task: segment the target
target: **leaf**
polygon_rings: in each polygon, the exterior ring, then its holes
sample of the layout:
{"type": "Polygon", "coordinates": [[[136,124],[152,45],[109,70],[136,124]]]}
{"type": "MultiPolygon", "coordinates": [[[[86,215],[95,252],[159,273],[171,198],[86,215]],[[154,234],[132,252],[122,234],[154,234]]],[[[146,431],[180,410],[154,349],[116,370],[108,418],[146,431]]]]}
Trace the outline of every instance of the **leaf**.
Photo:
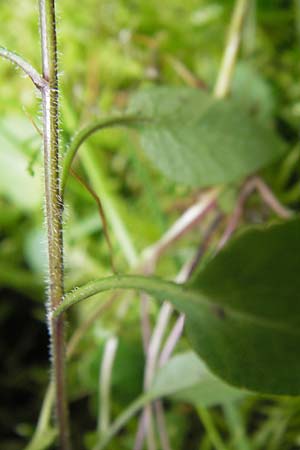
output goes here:
{"type": "Polygon", "coordinates": [[[152,162],[159,170],[174,181],[197,187],[202,187],[234,181],[252,173],[278,159],[283,153],[283,144],[272,130],[263,125],[257,120],[242,109],[232,100],[216,100],[206,92],[187,87],[176,88],[172,87],[157,87],[142,91],[133,96],[129,109],[130,113],[141,114],[148,118],[148,122],[142,123],[137,127],[141,135],[141,145],[152,162]]]}
{"type": "Polygon", "coordinates": [[[149,394],[153,399],[168,396],[172,396],[179,400],[188,402],[192,404],[208,407],[225,402],[232,401],[245,396],[245,392],[231,387],[223,382],[208,371],[205,365],[194,352],[189,351],[175,356],[164,366],[158,372],[151,388],[149,394]]]}
{"type": "Polygon", "coordinates": [[[65,299],[53,314],[58,315],[77,302],[95,294],[110,289],[129,288],[142,290],[162,301],[168,299],[180,311],[186,314],[186,330],[193,348],[205,362],[210,370],[230,384],[246,389],[263,393],[282,395],[300,395],[300,360],[299,356],[300,340],[300,279],[299,275],[300,259],[300,222],[298,218],[266,227],[253,227],[236,238],[218,254],[186,285],[179,285],[153,277],[129,276],[116,276],[92,282],[66,295],[65,299]]]}
{"type": "Polygon", "coordinates": [[[251,229],[243,233],[214,258],[201,273],[197,274],[188,286],[193,289],[201,290],[202,295],[210,299],[211,306],[207,308],[193,308],[193,314],[188,315],[187,331],[192,345],[215,373],[234,385],[256,391],[274,394],[300,395],[300,364],[299,357],[300,335],[299,327],[300,323],[300,278],[298,274],[300,263],[300,222],[298,218],[291,221],[263,228],[251,229]]]}
{"type": "Polygon", "coordinates": [[[130,403],[118,418],[112,423],[107,432],[99,443],[95,446],[95,450],[102,450],[107,444],[138,411],[151,402],[159,398],[177,394],[180,400],[187,401],[206,407],[215,405],[223,401],[230,402],[245,394],[243,392],[226,385],[209,373],[200,359],[192,352],[188,352],[174,356],[157,374],[152,386],[149,391],[136,398],[134,402],[130,403]],[[197,389],[196,403],[188,398],[189,393],[189,389],[197,389]]]}
{"type": "Polygon", "coordinates": [[[246,62],[242,62],[237,65],[234,75],[232,89],[232,94],[235,100],[243,109],[248,111],[250,115],[256,117],[259,121],[267,123],[271,120],[275,107],[274,95],[272,91],[271,86],[256,70],[254,66],[246,62]]]}
{"type": "Polygon", "coordinates": [[[169,396],[177,393],[177,392],[191,387],[197,385],[206,374],[207,370],[201,360],[192,352],[188,352],[172,357],[158,372],[151,388],[150,387],[149,395],[153,398],[157,398],[165,396],[169,396]]]}

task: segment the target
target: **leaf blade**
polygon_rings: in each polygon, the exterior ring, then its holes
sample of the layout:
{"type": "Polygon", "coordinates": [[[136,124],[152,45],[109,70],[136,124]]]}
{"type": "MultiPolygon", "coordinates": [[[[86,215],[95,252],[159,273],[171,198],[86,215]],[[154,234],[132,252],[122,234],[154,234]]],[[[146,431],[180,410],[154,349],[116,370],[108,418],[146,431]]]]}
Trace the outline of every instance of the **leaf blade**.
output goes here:
{"type": "Polygon", "coordinates": [[[141,135],[141,144],[150,160],[161,172],[174,181],[192,186],[203,187],[235,181],[264,167],[279,158],[283,153],[283,144],[272,130],[261,123],[239,107],[237,103],[232,100],[216,100],[204,91],[186,87],[177,88],[167,87],[157,87],[140,92],[133,97],[129,109],[130,113],[143,114],[148,118],[148,122],[137,127],[141,135]]]}
{"type": "Polygon", "coordinates": [[[199,273],[186,285],[179,285],[152,277],[130,276],[115,276],[93,282],[67,296],[63,303],[55,312],[56,316],[78,301],[108,289],[128,288],[143,290],[161,301],[168,299],[180,311],[186,314],[186,329],[193,349],[205,362],[211,371],[231,385],[253,391],[275,395],[300,395],[300,361],[298,357],[300,344],[300,303],[299,298],[300,280],[297,275],[300,264],[300,222],[297,218],[282,223],[274,224],[268,227],[254,227],[236,238],[207,264],[206,268],[199,273]]]}

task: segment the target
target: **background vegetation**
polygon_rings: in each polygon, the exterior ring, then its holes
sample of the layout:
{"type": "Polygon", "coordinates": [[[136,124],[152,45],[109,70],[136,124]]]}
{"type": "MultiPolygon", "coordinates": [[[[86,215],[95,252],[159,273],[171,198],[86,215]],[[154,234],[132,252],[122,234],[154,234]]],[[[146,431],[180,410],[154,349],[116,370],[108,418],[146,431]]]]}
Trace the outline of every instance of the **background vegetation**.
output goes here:
{"type": "MultiPolygon", "coordinates": [[[[93,118],[125,108],[132,93],[145,86],[165,84],[213,90],[219,69],[233,6],[232,1],[192,0],[139,1],[135,0],[86,0],[79,2],[59,0],[59,16],[60,80],[62,117],[61,136],[63,146],[67,145],[73,132],[93,118]]],[[[0,307],[1,359],[2,363],[0,416],[1,448],[11,450],[24,448],[32,436],[49,377],[44,301],[45,245],[43,218],[42,158],[39,116],[41,103],[34,95],[29,81],[8,63],[1,61],[0,66],[0,270],[1,303],[0,307]]],[[[300,39],[300,6],[298,1],[258,0],[246,23],[230,95],[247,108],[273,122],[289,150],[280,161],[264,170],[261,175],[280,203],[290,210],[298,211],[300,194],[299,171],[300,70],[299,61],[300,39]]],[[[145,156],[135,133],[114,128],[96,135],[89,140],[76,160],[75,170],[94,190],[101,199],[106,212],[116,269],[128,273],[141,259],[144,249],[156,242],[198,197],[199,191],[170,181],[158,172],[145,156]]],[[[117,350],[112,372],[110,401],[112,417],[116,417],[142,392],[145,361],[140,320],[139,295],[119,294],[115,302],[107,293],[109,304],[88,326],[69,363],[68,386],[71,402],[72,430],[75,449],[91,448],[95,442],[99,404],[99,374],[105,343],[112,337],[117,338],[117,350]]],[[[177,398],[170,396],[164,402],[168,436],[173,449],[240,449],[292,450],[300,448],[300,402],[296,399],[275,399],[251,395],[205,408],[195,393],[177,398]]],[[[111,256],[95,200],[73,176],[67,187],[65,221],[67,288],[111,272],[111,256]]],[[[159,259],[155,273],[171,279],[205,239],[208,232],[217,223],[200,264],[213,254],[228,220],[236,207],[245,179],[226,187],[213,210],[159,259]]],[[[11,1],[0,5],[0,44],[22,54],[36,66],[41,66],[36,0],[11,1]]],[[[277,216],[255,192],[247,201],[240,224],[265,222],[277,216]]],[[[72,310],[69,316],[68,336],[72,335],[97,310],[96,302],[90,301],[72,310]]],[[[112,449],[133,449],[138,417],[132,419],[110,445],[112,449]]],[[[160,305],[151,302],[150,319],[154,326],[160,305]]],[[[188,350],[188,343],[183,336],[176,348],[177,353],[188,350]]],[[[53,429],[49,430],[44,447],[53,445],[53,429]]],[[[157,448],[162,448],[158,437],[157,448]]]]}

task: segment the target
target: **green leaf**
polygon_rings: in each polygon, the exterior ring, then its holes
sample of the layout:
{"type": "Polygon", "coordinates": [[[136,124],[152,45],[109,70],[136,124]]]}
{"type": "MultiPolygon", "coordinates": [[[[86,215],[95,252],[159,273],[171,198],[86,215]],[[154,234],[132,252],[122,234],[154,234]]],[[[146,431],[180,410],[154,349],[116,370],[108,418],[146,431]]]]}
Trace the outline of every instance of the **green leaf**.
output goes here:
{"type": "Polygon", "coordinates": [[[133,97],[129,109],[130,113],[140,114],[148,118],[148,122],[142,123],[138,126],[141,136],[141,144],[153,164],[162,172],[174,181],[197,187],[201,187],[234,181],[252,173],[278,159],[283,153],[283,145],[272,129],[268,128],[242,109],[232,100],[216,100],[206,92],[187,87],[178,88],[166,87],[158,87],[139,92],[133,97]]]}
{"type": "Polygon", "coordinates": [[[232,89],[231,89],[233,97],[238,104],[251,115],[261,122],[267,123],[271,121],[272,116],[274,113],[275,106],[274,95],[272,91],[271,86],[256,70],[255,67],[247,62],[242,62],[237,65],[235,71],[233,81],[232,89]]]}
{"type": "Polygon", "coordinates": [[[146,405],[159,398],[177,395],[179,400],[185,401],[206,407],[215,405],[223,401],[230,402],[245,394],[243,392],[226,385],[208,372],[203,363],[193,352],[188,352],[174,356],[166,365],[159,370],[150,389],[139,397],[127,407],[117,419],[111,425],[99,444],[94,447],[95,450],[102,450],[107,444],[136,413],[146,405]],[[190,393],[189,389],[196,389],[197,396],[194,401],[189,398],[190,393]]]}
{"type": "Polygon", "coordinates": [[[195,276],[189,285],[191,289],[201,290],[202,295],[210,299],[211,304],[210,308],[194,308],[187,317],[187,329],[192,345],[215,373],[234,385],[256,391],[274,394],[300,395],[300,362],[299,358],[300,338],[300,304],[299,300],[300,286],[300,279],[298,275],[300,264],[300,222],[298,218],[291,221],[262,228],[250,229],[235,239],[209,263],[205,269],[195,276]]]}
{"type": "Polygon", "coordinates": [[[238,387],[264,393],[281,395],[300,395],[300,360],[299,356],[300,340],[300,304],[299,300],[300,284],[299,270],[300,264],[300,220],[296,219],[265,227],[255,227],[245,232],[235,239],[209,262],[205,269],[201,271],[186,285],[179,285],[153,277],[129,276],[116,276],[92,282],[66,295],[65,299],[55,311],[55,317],[77,302],[95,294],[109,289],[130,288],[143,290],[162,301],[168,299],[180,311],[186,314],[186,330],[193,348],[215,374],[229,383],[238,387]]]}
{"type": "Polygon", "coordinates": [[[208,407],[225,402],[229,402],[245,396],[245,392],[241,390],[235,389],[223,382],[208,371],[205,365],[194,352],[190,351],[175,356],[164,366],[158,372],[151,388],[149,394],[153,399],[168,396],[172,396],[178,400],[185,401],[198,406],[208,407]]]}

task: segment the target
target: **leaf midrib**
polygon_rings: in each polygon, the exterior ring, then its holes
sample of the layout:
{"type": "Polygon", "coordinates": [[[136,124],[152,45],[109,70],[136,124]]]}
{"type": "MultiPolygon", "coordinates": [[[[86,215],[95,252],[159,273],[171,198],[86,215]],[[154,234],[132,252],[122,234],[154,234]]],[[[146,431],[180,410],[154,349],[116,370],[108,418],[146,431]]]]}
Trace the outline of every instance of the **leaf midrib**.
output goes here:
{"type": "Polygon", "coordinates": [[[291,328],[287,328],[285,324],[277,321],[261,318],[251,314],[236,310],[227,305],[208,299],[206,294],[200,290],[193,290],[185,285],[181,285],[155,277],[147,277],[136,275],[116,275],[90,282],[83,286],[72,291],[66,295],[62,303],[56,309],[53,313],[53,317],[57,317],[73,305],[92,296],[102,292],[114,289],[131,289],[142,290],[161,300],[169,300],[174,303],[176,308],[186,313],[185,302],[191,302],[199,307],[204,306],[209,309],[211,314],[216,314],[218,309],[224,310],[224,317],[219,320],[226,320],[226,315],[232,318],[246,321],[278,332],[282,332],[294,336],[300,336],[300,329],[291,328]],[[177,303],[182,301],[182,305],[177,303]]]}

